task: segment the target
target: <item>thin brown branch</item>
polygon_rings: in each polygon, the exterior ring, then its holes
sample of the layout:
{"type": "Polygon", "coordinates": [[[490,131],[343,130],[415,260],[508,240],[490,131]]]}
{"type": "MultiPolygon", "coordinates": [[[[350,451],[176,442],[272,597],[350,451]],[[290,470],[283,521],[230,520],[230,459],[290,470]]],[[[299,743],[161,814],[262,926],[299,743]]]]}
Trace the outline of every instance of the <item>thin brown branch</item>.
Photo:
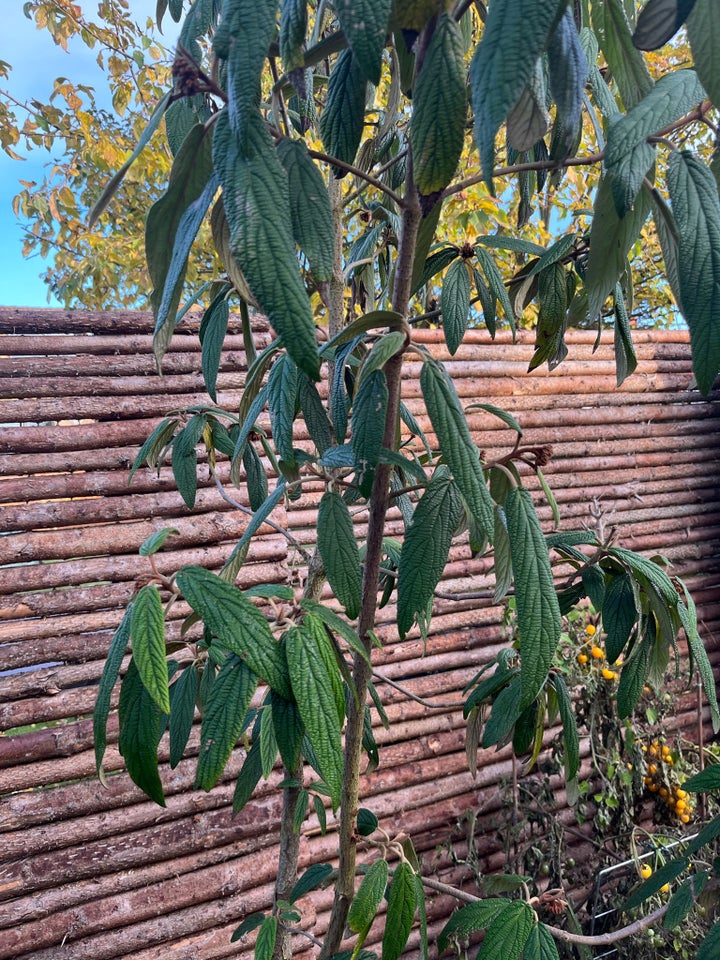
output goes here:
{"type": "Polygon", "coordinates": [[[314,158],[347,171],[383,192],[389,197],[401,208],[404,206],[405,202],[402,197],[389,187],[373,176],[363,171],[354,165],[347,163],[320,151],[312,150],[308,150],[309,154],[314,158]]]}

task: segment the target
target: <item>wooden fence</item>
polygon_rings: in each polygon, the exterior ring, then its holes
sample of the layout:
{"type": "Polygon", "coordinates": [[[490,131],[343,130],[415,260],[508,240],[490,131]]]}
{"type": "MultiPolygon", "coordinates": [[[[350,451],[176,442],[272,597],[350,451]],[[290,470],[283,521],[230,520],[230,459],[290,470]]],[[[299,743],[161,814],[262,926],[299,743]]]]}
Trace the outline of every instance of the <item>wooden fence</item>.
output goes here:
{"type": "MultiPolygon", "coordinates": [[[[155,373],[147,315],[0,309],[0,927],[0,960],[206,960],[245,954],[228,940],[240,918],[271,903],[279,812],[275,773],[238,817],[231,818],[233,784],[244,755],[239,748],[219,785],[208,794],[192,791],[193,761],[188,758],[171,771],[161,744],[166,810],[147,802],[123,772],[111,723],[107,790],[94,778],[91,712],[107,646],[137,580],[148,572],[136,550],[152,530],[172,525],[180,532],[156,558],[163,573],[192,562],[219,569],[248,520],[222,498],[203,464],[195,511],[185,509],[168,468],[140,470],[128,488],[128,471],[140,444],[166,411],[208,401],[201,378],[196,320],[177,330],[160,379],[155,373]]],[[[449,358],[436,331],[417,331],[417,339],[446,361],[463,403],[489,400],[519,417],[527,441],[553,445],[553,456],[545,471],[567,528],[592,521],[586,504],[626,547],[666,555],[694,588],[704,637],[716,666],[720,666],[720,531],[718,398],[703,399],[692,389],[687,336],[681,332],[637,332],[638,371],[617,390],[610,341],[592,353],[593,333],[569,334],[570,357],[557,371],[526,374],[532,340],[471,332],[454,358],[449,358]]],[[[377,629],[385,647],[377,657],[378,687],[393,725],[376,729],[382,765],[365,780],[365,799],[388,832],[411,832],[428,868],[453,879],[462,875],[442,846],[455,830],[456,852],[465,849],[456,829],[468,809],[480,815],[479,851],[485,870],[503,864],[502,844],[494,832],[504,800],[498,788],[510,773],[508,750],[480,752],[477,780],[467,772],[461,710],[427,705],[458,701],[464,684],[503,644],[502,612],[487,601],[456,598],[489,587],[488,564],[455,545],[438,596],[426,649],[415,633],[399,644],[393,628],[394,605],[381,610],[377,629]]],[[[252,546],[240,583],[294,581],[297,561],[284,538],[268,526],[252,546]]],[[[219,405],[235,406],[245,370],[240,332],[231,327],[218,380],[219,405]]],[[[301,499],[273,515],[303,543],[313,543],[320,487],[309,486],[301,499]]],[[[474,435],[488,456],[509,448],[512,441],[502,422],[478,411],[470,417],[474,435]]],[[[311,816],[302,842],[303,865],[329,858],[334,844],[332,817],[325,838],[311,816]]],[[[319,936],[326,926],[331,894],[327,890],[309,900],[303,923],[319,936]]],[[[434,438],[422,414],[416,362],[405,364],[404,401],[434,438]]],[[[674,724],[693,733],[699,723],[694,691],[680,700],[674,724]]],[[[430,930],[438,930],[452,905],[440,895],[429,903],[430,930]]],[[[169,629],[177,633],[183,610],[178,604],[169,629]]],[[[551,512],[538,496],[540,516],[549,525],[551,512]]],[[[400,517],[391,516],[391,529],[400,533],[400,517]]]]}

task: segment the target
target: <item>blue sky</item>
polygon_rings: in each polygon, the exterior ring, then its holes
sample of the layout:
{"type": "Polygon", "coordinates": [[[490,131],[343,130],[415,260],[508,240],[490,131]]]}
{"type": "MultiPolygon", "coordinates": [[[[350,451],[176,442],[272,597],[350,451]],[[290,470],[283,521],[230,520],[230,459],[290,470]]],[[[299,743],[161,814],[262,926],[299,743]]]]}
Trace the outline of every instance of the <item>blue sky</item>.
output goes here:
{"type": "MultiPolygon", "coordinates": [[[[3,41],[0,45],[0,59],[11,62],[13,68],[9,80],[0,82],[17,100],[26,101],[34,97],[42,101],[49,99],[55,77],[66,76],[74,83],[86,83],[100,91],[106,84],[95,60],[96,53],[88,49],[79,39],[68,44],[68,53],[54,45],[49,33],[39,30],[23,14],[23,0],[3,0],[3,41]]],[[[13,160],[0,150],[0,306],[48,306],[48,290],[38,276],[43,272],[43,261],[36,257],[25,260],[22,255],[22,233],[11,206],[13,196],[21,189],[18,180],[42,180],[43,167],[54,159],[45,149],[36,149],[28,153],[19,147],[16,151],[27,157],[22,161],[13,160]]],[[[135,19],[142,23],[155,12],[156,0],[130,0],[129,5],[135,19]]],[[[164,43],[169,44],[177,28],[166,15],[164,43]]],[[[92,0],[76,0],[94,16],[97,4],[92,0]]],[[[50,305],[59,305],[51,299],[50,305]]]]}

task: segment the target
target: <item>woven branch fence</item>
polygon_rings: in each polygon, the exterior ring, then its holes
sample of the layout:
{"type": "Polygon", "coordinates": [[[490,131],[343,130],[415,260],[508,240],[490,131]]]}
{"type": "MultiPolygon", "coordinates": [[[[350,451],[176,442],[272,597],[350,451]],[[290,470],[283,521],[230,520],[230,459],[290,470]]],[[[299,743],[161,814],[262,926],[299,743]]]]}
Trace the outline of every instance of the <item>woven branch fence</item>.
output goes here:
{"type": "MultiPolygon", "coordinates": [[[[230,935],[244,915],[268,907],[272,899],[280,808],[277,770],[239,816],[231,818],[232,792],[245,752],[237,749],[220,784],[208,794],[193,790],[193,759],[169,769],[167,744],[160,745],[167,809],[149,803],[126,776],[116,747],[117,721],[111,719],[107,790],[94,777],[91,713],[104,656],[136,582],[149,572],[137,549],[152,531],[170,525],[179,531],[155,559],[165,574],[191,562],[219,570],[249,518],[223,499],[200,456],[196,510],[185,509],[169,470],[140,469],[128,488],[128,472],[141,443],[168,410],[208,402],[201,375],[196,319],[178,329],[158,378],[151,352],[151,319],[144,314],[0,310],[0,952],[0,960],[202,960],[249,955],[247,945],[229,944],[230,935]]],[[[553,456],[545,471],[567,529],[594,520],[634,550],[664,554],[695,591],[703,637],[716,667],[720,667],[720,428],[718,396],[703,399],[692,389],[688,337],[678,331],[637,332],[638,371],[617,389],[611,343],[605,336],[593,354],[594,333],[570,332],[570,356],[559,369],[526,375],[533,342],[472,331],[451,359],[437,331],[423,330],[415,337],[446,363],[462,400],[496,403],[520,418],[526,443],[552,444],[553,456]]],[[[463,594],[483,594],[491,586],[488,563],[457,542],[443,577],[426,647],[415,632],[401,644],[394,633],[394,605],[381,609],[377,631],[384,645],[377,655],[378,686],[392,726],[374,729],[381,751],[381,767],[364,780],[364,800],[390,835],[402,829],[411,834],[428,870],[449,881],[463,878],[444,845],[452,835],[456,856],[467,848],[458,824],[472,810],[481,827],[475,839],[483,870],[499,869],[506,859],[497,829],[505,813],[502,785],[512,773],[509,751],[480,751],[476,779],[468,773],[462,710],[433,704],[459,703],[465,683],[505,642],[501,608],[463,594]]],[[[254,541],[238,583],[299,582],[299,559],[283,537],[268,525],[254,541]]],[[[218,379],[218,405],[236,408],[246,369],[240,331],[231,325],[218,379]]],[[[305,544],[313,544],[321,486],[304,486],[302,498],[272,516],[305,544]]],[[[470,416],[471,429],[488,458],[510,449],[514,439],[502,422],[479,410],[470,416]]],[[[313,815],[304,824],[302,866],[331,858],[335,841],[332,815],[324,838],[313,815]]],[[[692,689],[678,700],[673,726],[693,737],[708,718],[692,689]]],[[[302,925],[318,937],[326,927],[331,897],[329,889],[306,899],[302,925]]],[[[405,364],[403,398],[435,444],[430,425],[422,414],[417,362],[405,364]]],[[[454,904],[440,894],[428,902],[430,934],[438,930],[454,904]]],[[[177,637],[186,607],[175,605],[167,633],[177,637]]],[[[230,487],[227,463],[217,466],[234,498],[245,504],[245,493],[230,487]]],[[[548,530],[552,512],[528,478],[548,530]]],[[[573,822],[557,782],[560,818],[573,822]]],[[[390,535],[401,534],[400,516],[390,513],[390,535]]],[[[198,750],[197,727],[190,740],[190,754],[198,750]]],[[[298,936],[297,957],[309,943],[298,936]]]]}

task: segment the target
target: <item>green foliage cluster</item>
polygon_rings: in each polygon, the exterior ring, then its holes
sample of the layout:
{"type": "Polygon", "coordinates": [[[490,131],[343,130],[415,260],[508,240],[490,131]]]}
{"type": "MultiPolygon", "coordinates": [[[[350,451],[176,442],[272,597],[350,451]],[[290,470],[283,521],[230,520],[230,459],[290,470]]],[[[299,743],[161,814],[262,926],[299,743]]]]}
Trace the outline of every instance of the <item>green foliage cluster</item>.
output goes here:
{"type": "MultiPolygon", "coordinates": [[[[110,699],[128,640],[133,653],[120,692],[120,748],[132,777],[156,802],[164,802],[157,757],[159,740],[168,729],[172,764],[186,749],[197,704],[202,716],[196,786],[211,790],[239,739],[247,748],[233,803],[240,810],[280,757],[284,768],[283,853],[273,912],[246,920],[240,934],[257,927],[256,957],[281,956],[288,948],[298,886],[328,880],[325,870],[297,880],[299,837],[310,803],[324,830],[326,797],[339,825],[333,910],[320,957],[338,956],[347,925],[355,936],[352,958],[358,957],[384,897],[388,901],[382,960],[401,956],[417,915],[423,956],[428,950],[422,873],[411,843],[376,835],[372,814],[357,820],[361,758],[379,764],[369,704],[388,722],[372,682],[375,612],[394,595],[400,640],[416,627],[426,636],[436,589],[455,537],[464,537],[473,553],[494,552],[497,602],[515,590],[518,641],[470,681],[466,710],[475,746],[512,742],[517,751],[538,755],[546,715],[563,723],[567,779],[572,783],[578,769],[578,737],[572,698],[553,662],[565,612],[587,595],[601,614],[613,660],[624,654],[617,694],[622,717],[632,712],[646,680],[662,671],[683,630],[720,726],[713,679],[699,636],[692,600],[658,562],[576,530],[544,536],[524,474],[531,472],[558,513],[542,472],[549,450],[523,445],[521,426],[505,412],[489,407],[515,435],[515,446],[498,461],[486,461],[473,443],[464,407],[445,368],[413,335],[414,323],[441,322],[450,351],[458,351],[468,324],[473,283],[492,334],[499,304],[511,324],[521,303],[538,302],[539,321],[534,362],[561,362],[566,325],[603,318],[610,297],[620,381],[635,368],[630,326],[633,278],[627,258],[651,210],[663,245],[669,281],[690,325],[696,382],[707,394],[720,367],[717,296],[720,289],[720,201],[713,172],[690,148],[713,128],[718,67],[702,38],[719,26],[717,5],[649,0],[634,33],[635,5],[625,0],[493,0],[488,4],[345,2],[195,0],[183,21],[171,92],[160,103],[145,141],[164,115],[175,153],[167,191],[147,214],[146,235],[158,365],[188,304],[209,295],[201,326],[203,375],[213,401],[230,302],[239,300],[249,366],[238,411],[210,404],[171,415],[149,436],[132,468],[157,467],[170,455],[177,485],[189,508],[197,495],[197,446],[204,445],[213,472],[217,455],[229,458],[233,483],[246,487],[253,517],[219,574],[188,566],[169,578],[156,572],[138,592],[112,644],[96,708],[96,758],[101,771],[110,699]],[[474,183],[516,182],[522,202],[550,177],[602,163],[590,230],[570,233],[545,248],[502,233],[461,246],[436,237],[444,201],[474,183]],[[307,559],[304,595],[271,584],[244,591],[234,585],[252,537],[284,497],[295,499],[322,480],[317,553],[307,559]],[[640,50],[687,19],[696,66],[653,79],[640,50]],[[180,310],[196,236],[207,220],[225,275],[192,291],[180,310]],[[421,400],[438,443],[435,450],[403,400],[402,361],[412,355],[418,364],[421,400]],[[356,890],[356,838],[362,825],[380,852],[356,890]],[[180,642],[166,642],[164,617],[179,599],[191,607],[180,642]],[[267,316],[278,338],[257,353],[249,315],[256,306],[267,316]],[[480,171],[453,181],[472,129],[480,154],[480,171]],[[406,529],[402,545],[385,535],[389,506],[397,504],[406,529]],[[518,270],[504,282],[492,251],[512,250],[518,270]],[[576,568],[568,585],[556,589],[551,555],[576,568]],[[426,310],[425,288],[442,273],[440,309],[426,310]],[[665,156],[670,206],[654,179],[658,152],[665,156]],[[584,115],[591,119],[597,153],[581,155],[584,115]],[[358,544],[350,511],[367,511],[367,534],[358,544]],[[318,600],[326,578],[342,612],[318,600]],[[302,419],[310,442],[297,444],[294,423],[302,419]]],[[[524,899],[500,899],[462,908],[441,933],[440,946],[485,928],[480,958],[553,960],[555,936],[524,899]]],[[[100,216],[134,157],[110,183],[94,210],[100,216]]],[[[166,533],[143,546],[150,560],[166,533]]]]}

